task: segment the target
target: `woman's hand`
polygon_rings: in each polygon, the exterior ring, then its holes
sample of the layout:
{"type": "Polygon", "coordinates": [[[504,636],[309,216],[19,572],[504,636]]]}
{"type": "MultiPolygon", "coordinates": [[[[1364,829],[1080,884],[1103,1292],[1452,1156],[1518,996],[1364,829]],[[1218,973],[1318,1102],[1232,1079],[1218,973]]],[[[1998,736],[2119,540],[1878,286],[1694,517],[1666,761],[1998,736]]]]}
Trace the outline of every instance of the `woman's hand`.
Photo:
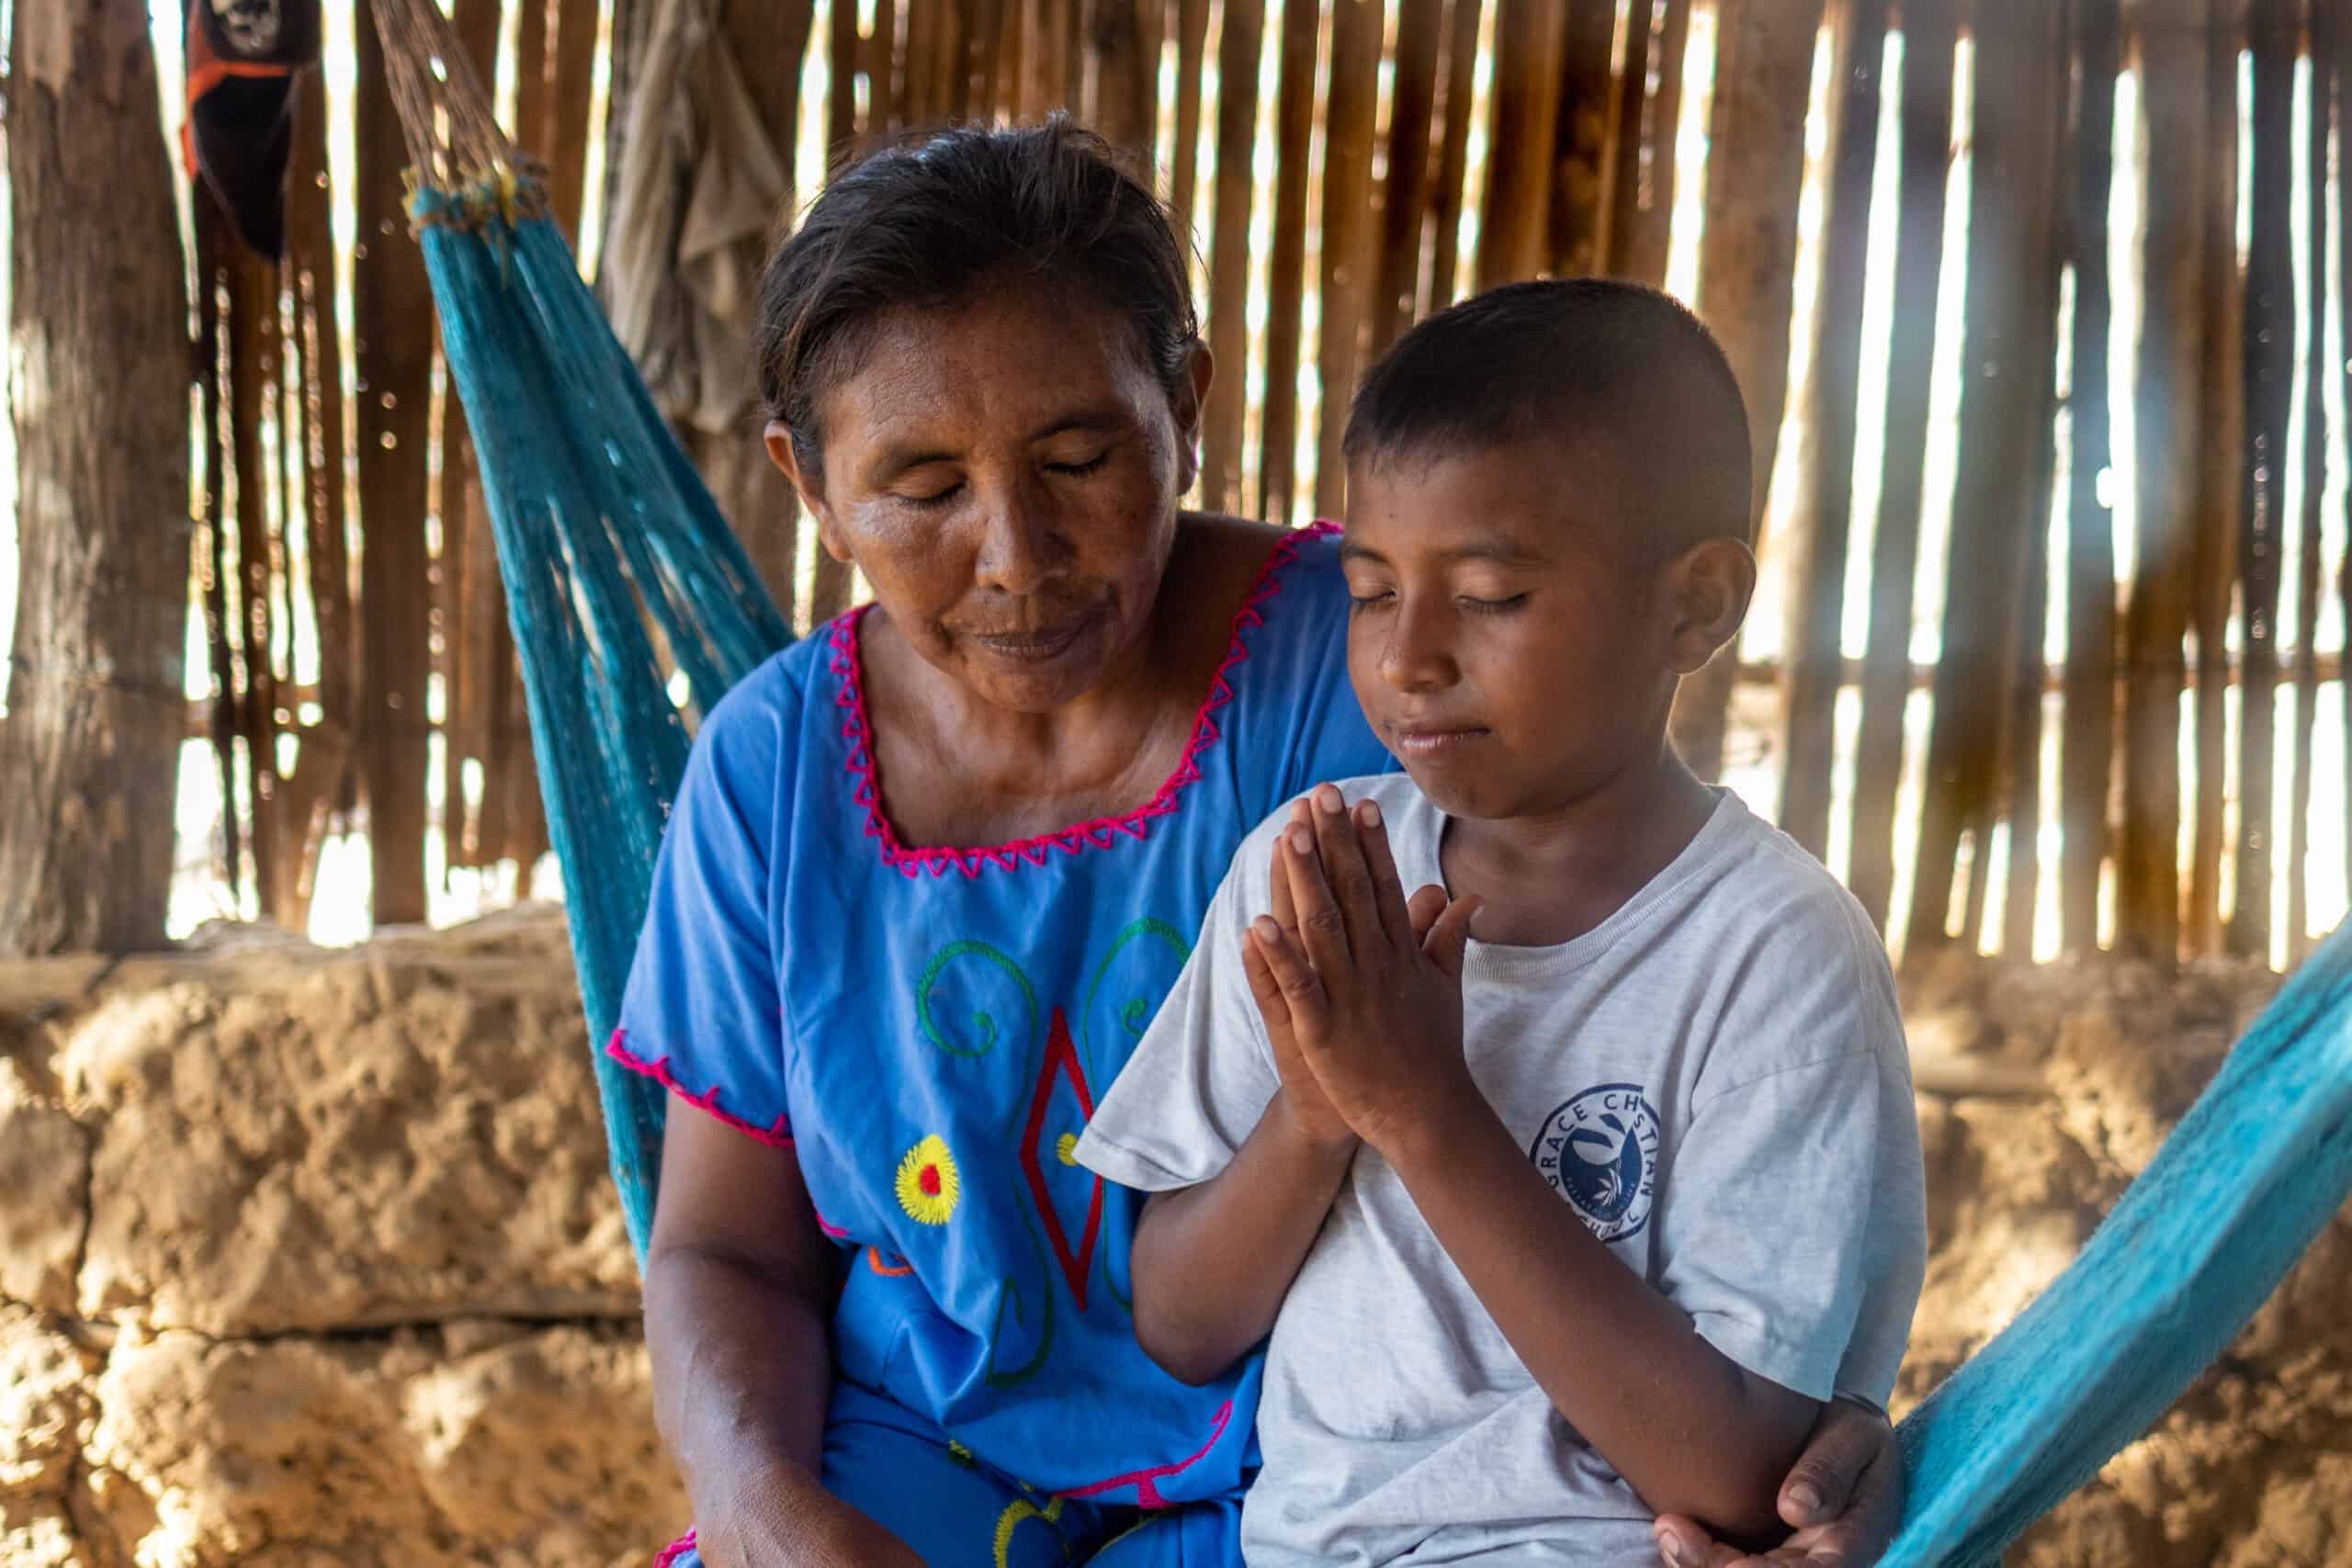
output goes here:
{"type": "Polygon", "coordinates": [[[922,1568],[922,1560],[900,1540],[861,1511],[809,1483],[791,1487],[788,1495],[768,1497],[762,1506],[748,1506],[731,1519],[698,1529],[695,1547],[707,1568],[922,1568]]]}
{"type": "Polygon", "coordinates": [[[1329,1105],[1352,1133],[1385,1152],[1416,1128],[1455,1109],[1484,1106],[1463,1058],[1461,968],[1475,898],[1454,901],[1430,917],[1432,889],[1417,896],[1421,919],[1406,900],[1376,807],[1367,801],[1351,815],[1337,788],[1326,784],[1313,792],[1312,829],[1294,822],[1276,847],[1276,875],[1287,879],[1295,928],[1267,916],[1253,923],[1250,934],[1253,978],[1261,965],[1278,993],[1297,1055],[1310,1069],[1329,1105]]]}
{"type": "Polygon", "coordinates": [[[1871,1568],[1893,1540],[1901,1522],[1905,1495],[1901,1461],[1891,1426],[1883,1416],[1849,1400],[1833,1400],[1824,1410],[1804,1453],[1783,1484],[1779,1500],[1779,1514],[1795,1532],[1779,1548],[1754,1555],[1720,1543],[1691,1520],[1666,1515],[1657,1519],[1654,1534],[1668,1568],[1871,1568]]]}

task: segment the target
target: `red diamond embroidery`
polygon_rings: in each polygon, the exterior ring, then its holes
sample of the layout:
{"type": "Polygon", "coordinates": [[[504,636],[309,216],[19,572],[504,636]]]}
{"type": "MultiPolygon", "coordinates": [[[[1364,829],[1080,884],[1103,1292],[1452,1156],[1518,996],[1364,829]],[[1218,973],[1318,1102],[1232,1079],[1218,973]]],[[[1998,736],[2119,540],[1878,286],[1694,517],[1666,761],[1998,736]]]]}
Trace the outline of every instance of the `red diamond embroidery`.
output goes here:
{"type": "Polygon", "coordinates": [[[1075,1253],[1046,1185],[1042,1146],[1048,1106],[1058,1077],[1067,1077],[1082,1115],[1091,1119],[1094,1106],[1061,1009],[1053,1010],[1042,1073],[1035,1092],[1019,1157],[1057,1258],[1081,1311],[1085,1309],[1089,1272],[1102,1213],[1104,1182],[1098,1175],[1092,1181],[1091,1202],[1082,1235],[1075,1253]]]}

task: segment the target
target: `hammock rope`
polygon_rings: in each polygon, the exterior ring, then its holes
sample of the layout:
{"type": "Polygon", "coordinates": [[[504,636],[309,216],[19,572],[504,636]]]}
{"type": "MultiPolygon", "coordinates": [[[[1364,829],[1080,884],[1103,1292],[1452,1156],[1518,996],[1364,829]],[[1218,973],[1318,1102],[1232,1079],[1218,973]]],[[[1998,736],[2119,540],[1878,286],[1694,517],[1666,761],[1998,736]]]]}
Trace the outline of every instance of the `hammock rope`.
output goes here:
{"type": "MultiPolygon", "coordinates": [[[[547,210],[540,166],[508,144],[435,0],[381,0],[372,7],[412,163],[408,208],[432,286],[450,381],[466,407],[523,673],[551,843],[559,858],[585,1015],[597,1041],[614,1029],[664,825],[690,742],[672,674],[685,681],[685,709],[697,714],[792,637],[743,549],[673,438],[602,313],[547,210]]],[[[664,1111],[662,1089],[594,1052],[611,1165],[639,1260],[649,1238],[664,1111]]]]}
{"type": "MultiPolygon", "coordinates": [[[[414,169],[410,207],[439,310],[448,370],[470,423],[526,682],[533,737],[594,1047],[613,1029],[663,825],[690,742],[671,676],[685,679],[684,709],[698,713],[791,636],[741,547],[652,403],[546,212],[537,167],[509,146],[435,0],[372,0],[414,169]]],[[[2063,1277],[1900,1426],[1912,1501],[1884,1568],[1970,1568],[1996,1562],[2002,1548],[2152,1425],[2240,1330],[2352,1191],[2352,924],[2320,946],[2230,1055],[2216,1078],[2063,1277]]],[[[594,1052],[614,1172],[640,1260],[650,1227],[662,1118],[662,1090],[594,1052]]]]}

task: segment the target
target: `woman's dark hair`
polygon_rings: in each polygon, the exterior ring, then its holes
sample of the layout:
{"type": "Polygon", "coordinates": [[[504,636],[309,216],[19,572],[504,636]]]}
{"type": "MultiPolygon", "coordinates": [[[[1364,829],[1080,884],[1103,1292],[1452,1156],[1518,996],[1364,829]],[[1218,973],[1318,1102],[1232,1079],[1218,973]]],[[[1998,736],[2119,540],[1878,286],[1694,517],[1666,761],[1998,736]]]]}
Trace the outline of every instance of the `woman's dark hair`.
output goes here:
{"type": "Polygon", "coordinates": [[[1183,246],[1164,207],[1102,140],[1057,114],[1038,126],[1014,129],[956,128],[877,152],[837,174],[767,263],[761,287],[755,347],[764,412],[790,428],[797,458],[815,472],[823,441],[816,412],[822,396],[854,368],[877,318],[893,310],[954,307],[993,280],[1029,280],[1083,291],[1132,323],[1137,353],[1173,398],[1199,336],[1183,246]]]}

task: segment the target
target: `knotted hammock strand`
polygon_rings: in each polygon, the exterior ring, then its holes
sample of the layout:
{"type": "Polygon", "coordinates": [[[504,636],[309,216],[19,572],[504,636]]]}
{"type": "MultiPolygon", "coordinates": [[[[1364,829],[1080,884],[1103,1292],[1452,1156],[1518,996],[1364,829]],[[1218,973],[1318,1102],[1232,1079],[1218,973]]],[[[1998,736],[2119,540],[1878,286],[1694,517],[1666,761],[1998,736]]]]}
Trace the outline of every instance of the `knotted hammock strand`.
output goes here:
{"type": "MultiPolygon", "coordinates": [[[[687,709],[698,713],[790,638],[790,630],[618,344],[548,211],[539,167],[508,145],[435,0],[384,0],[373,6],[412,161],[408,208],[431,280],[449,378],[466,407],[521,665],[551,841],[561,865],[571,936],[591,1036],[601,1042],[614,1028],[664,824],[690,741],[671,677],[684,677],[687,709]]],[[[662,1090],[594,1052],[612,1168],[639,1258],[649,1236],[663,1120],[662,1090]]]]}
{"type": "MultiPolygon", "coordinates": [[[[611,332],[546,210],[538,169],[507,144],[435,0],[373,0],[413,163],[411,209],[440,313],[448,371],[469,418],[524,674],[551,839],[560,860],[592,1047],[613,1029],[663,824],[690,743],[672,676],[684,677],[686,711],[699,712],[789,637],[789,631],[611,332]]],[[[2231,1054],[2215,1079],[2066,1272],[2016,1321],[1901,1424],[1911,1504],[1885,1568],[1966,1568],[1996,1562],[2003,1547],[2154,1423],[2240,1330],[2352,1190],[2352,926],[2320,946],[2231,1054]]],[[[660,1089],[594,1053],[614,1174],[640,1258],[650,1225],[663,1115],[660,1089]]]]}

